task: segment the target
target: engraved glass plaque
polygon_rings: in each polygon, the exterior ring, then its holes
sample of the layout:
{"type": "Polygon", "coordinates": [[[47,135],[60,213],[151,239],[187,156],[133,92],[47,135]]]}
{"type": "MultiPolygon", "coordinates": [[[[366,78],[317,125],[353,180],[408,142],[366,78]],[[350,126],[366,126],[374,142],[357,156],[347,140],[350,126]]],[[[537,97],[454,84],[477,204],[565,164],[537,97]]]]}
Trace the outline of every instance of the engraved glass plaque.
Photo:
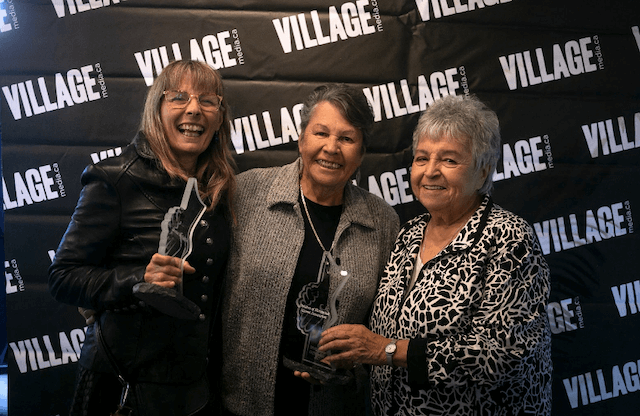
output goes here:
{"type": "MultiPolygon", "coordinates": [[[[162,222],[158,253],[182,259],[181,270],[184,266],[184,261],[191,253],[193,246],[193,233],[198,223],[206,210],[206,206],[201,199],[197,187],[197,179],[192,177],[187,182],[180,206],[175,206],[169,209],[162,222]]],[[[161,312],[174,317],[184,319],[197,319],[200,313],[200,307],[183,296],[183,288],[182,283],[178,283],[174,288],[167,288],[151,283],[143,282],[135,285],[133,289],[134,295],[161,312]]]]}
{"type": "Polygon", "coordinates": [[[352,378],[352,374],[345,370],[340,370],[320,361],[329,354],[318,350],[318,344],[323,330],[335,325],[338,319],[337,315],[336,304],[339,295],[350,277],[350,273],[338,266],[330,253],[325,250],[319,269],[317,281],[304,286],[296,298],[297,316],[297,329],[303,334],[305,338],[301,361],[298,362],[283,356],[283,362],[286,367],[295,370],[308,373],[318,380],[329,383],[338,384],[346,384],[352,378]],[[339,282],[337,288],[329,297],[325,305],[319,295],[321,285],[326,279],[335,279],[339,282]]]}

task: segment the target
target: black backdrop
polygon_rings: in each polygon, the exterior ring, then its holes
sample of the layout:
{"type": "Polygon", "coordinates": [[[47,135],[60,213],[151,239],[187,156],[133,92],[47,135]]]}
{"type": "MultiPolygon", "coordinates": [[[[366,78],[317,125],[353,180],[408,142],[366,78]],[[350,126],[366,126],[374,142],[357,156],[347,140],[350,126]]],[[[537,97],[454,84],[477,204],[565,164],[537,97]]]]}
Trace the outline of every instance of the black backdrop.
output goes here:
{"type": "Polygon", "coordinates": [[[640,391],[638,239],[633,214],[640,204],[640,75],[640,4],[635,0],[609,2],[578,0],[365,0],[338,3],[316,0],[189,0],[0,0],[0,111],[2,115],[3,199],[5,215],[5,267],[8,320],[10,415],[65,415],[85,326],[75,309],[55,302],[47,292],[47,267],[78,199],[80,174],[86,165],[117,154],[135,135],[146,88],[166,63],[177,58],[199,58],[219,69],[225,80],[226,98],[231,105],[235,155],[240,171],[256,166],[280,165],[296,158],[300,102],[316,86],[325,82],[347,82],[363,89],[377,114],[373,141],[365,158],[359,185],[385,198],[406,221],[421,210],[408,189],[411,133],[421,110],[445,94],[476,94],[498,113],[502,127],[504,152],[495,175],[495,201],[529,220],[539,236],[552,271],[552,292],[548,311],[553,330],[554,384],[554,415],[637,415],[640,391]]]}

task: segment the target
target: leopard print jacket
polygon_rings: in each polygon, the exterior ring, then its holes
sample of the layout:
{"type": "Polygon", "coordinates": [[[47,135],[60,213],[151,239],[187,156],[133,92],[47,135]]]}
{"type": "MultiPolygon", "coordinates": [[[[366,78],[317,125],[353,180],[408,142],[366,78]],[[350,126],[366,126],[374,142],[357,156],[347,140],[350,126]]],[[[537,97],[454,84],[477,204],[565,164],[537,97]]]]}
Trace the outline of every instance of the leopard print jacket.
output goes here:
{"type": "Polygon", "coordinates": [[[545,310],[550,288],[549,271],[534,233],[526,221],[494,204],[487,195],[480,206],[454,240],[435,257],[425,264],[413,288],[406,291],[426,225],[431,217],[427,213],[410,220],[401,230],[379,286],[370,323],[372,331],[389,338],[409,339],[408,368],[375,367],[371,373],[373,411],[377,415],[492,415],[551,415],[551,337],[545,310]]]}

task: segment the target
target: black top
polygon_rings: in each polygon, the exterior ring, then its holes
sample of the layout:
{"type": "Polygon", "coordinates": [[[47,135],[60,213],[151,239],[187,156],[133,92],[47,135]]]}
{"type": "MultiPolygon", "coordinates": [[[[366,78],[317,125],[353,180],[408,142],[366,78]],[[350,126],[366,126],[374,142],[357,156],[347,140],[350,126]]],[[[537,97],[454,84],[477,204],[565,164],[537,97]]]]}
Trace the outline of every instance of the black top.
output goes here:
{"type": "MultiPolygon", "coordinates": [[[[310,290],[318,294],[313,303],[314,308],[327,304],[330,283],[328,275],[316,286],[319,271],[323,254],[323,250],[318,242],[302,205],[305,228],[305,238],[300,252],[296,269],[288,295],[281,341],[280,356],[285,356],[297,362],[301,362],[306,336],[297,328],[298,314],[296,301],[303,290],[310,290]]],[[[276,383],[275,404],[275,414],[289,414],[294,411],[298,414],[307,414],[310,384],[301,378],[293,376],[293,371],[283,366],[280,359],[276,383]]],[[[329,250],[334,239],[342,211],[342,205],[334,206],[324,206],[304,198],[316,232],[325,248],[329,250]]]]}

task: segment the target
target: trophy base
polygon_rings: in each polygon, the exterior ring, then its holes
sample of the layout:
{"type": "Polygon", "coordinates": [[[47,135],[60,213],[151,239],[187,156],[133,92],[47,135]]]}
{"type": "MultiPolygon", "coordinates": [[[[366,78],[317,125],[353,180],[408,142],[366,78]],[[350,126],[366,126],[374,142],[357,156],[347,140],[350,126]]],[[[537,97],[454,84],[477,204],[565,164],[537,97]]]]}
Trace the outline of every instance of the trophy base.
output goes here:
{"type": "Polygon", "coordinates": [[[155,284],[144,282],[136,284],[133,288],[133,292],[134,296],[143,301],[150,306],[164,314],[178,319],[189,320],[197,320],[201,312],[200,308],[194,303],[175,290],[170,288],[166,288],[155,284]]]}
{"type": "Polygon", "coordinates": [[[350,371],[338,369],[339,370],[324,370],[288,359],[287,357],[283,357],[283,364],[288,368],[295,371],[306,372],[319,381],[324,383],[340,385],[347,385],[354,377],[350,371]]]}

